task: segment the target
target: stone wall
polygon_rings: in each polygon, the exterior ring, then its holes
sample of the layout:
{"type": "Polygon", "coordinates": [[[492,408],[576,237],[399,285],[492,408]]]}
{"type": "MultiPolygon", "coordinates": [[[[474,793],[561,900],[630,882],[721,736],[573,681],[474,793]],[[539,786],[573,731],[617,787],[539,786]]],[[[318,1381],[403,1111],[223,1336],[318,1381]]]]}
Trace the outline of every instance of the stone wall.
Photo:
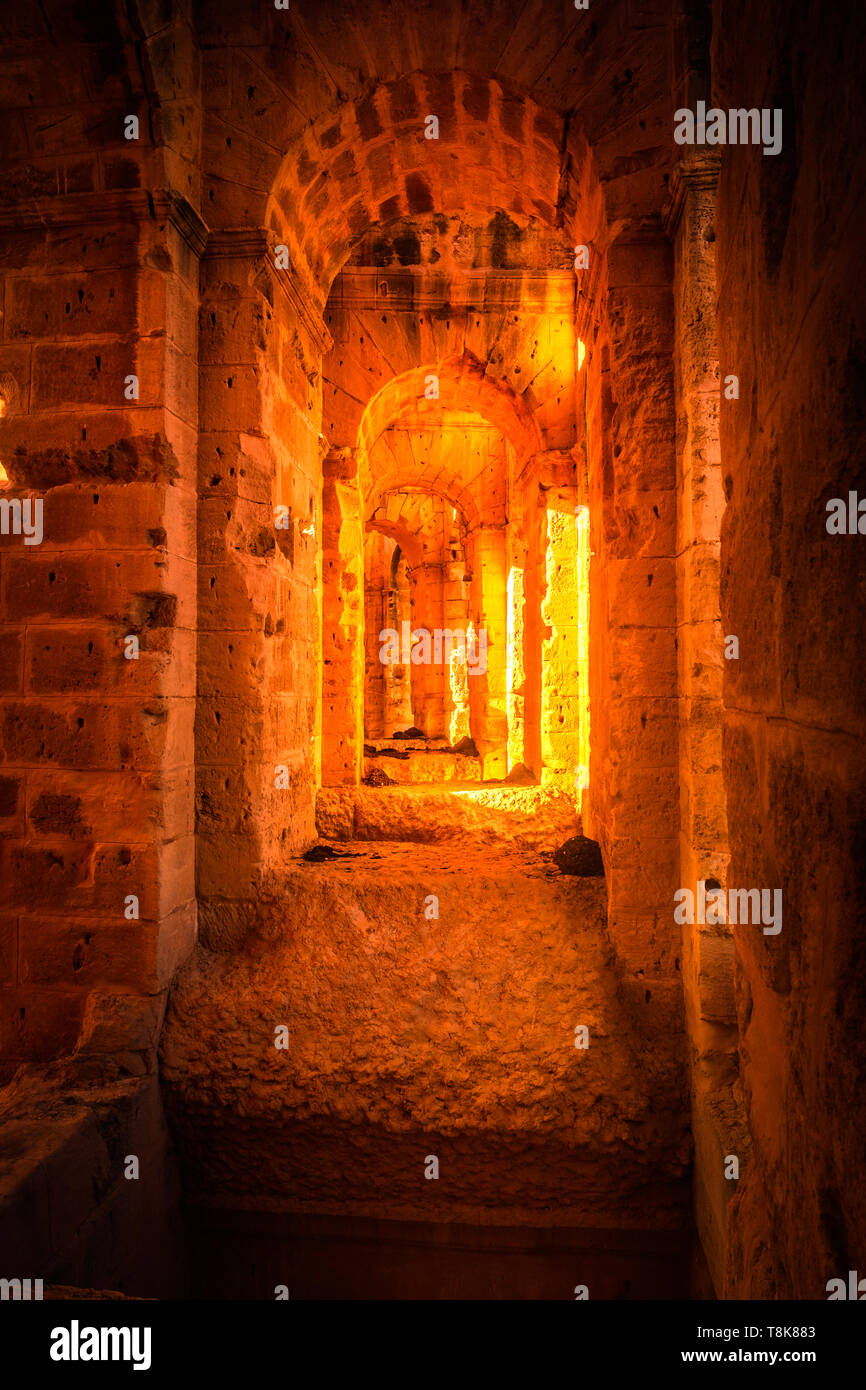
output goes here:
{"type": "Polygon", "coordinates": [[[42,12],[10,20],[15,31],[3,61],[0,368],[0,455],[10,481],[3,496],[39,498],[43,505],[44,537],[31,549],[15,534],[2,537],[0,639],[2,650],[2,976],[0,982],[0,1047],[7,1070],[23,1060],[47,1060],[76,1049],[136,1075],[151,1069],[169,981],[195,937],[193,742],[197,614],[195,562],[198,261],[206,232],[196,212],[198,120],[191,32],[183,7],[158,18],[133,6],[117,27],[66,11],[51,24],[42,12]]]}
{"type": "Polygon", "coordinates": [[[642,985],[660,1033],[680,1035],[682,1027],[681,945],[673,918],[673,895],[679,883],[678,724],[676,693],[676,494],[673,355],[674,315],[671,248],[659,229],[614,243],[595,294],[610,316],[577,326],[587,345],[586,434],[591,561],[589,594],[591,735],[590,782],[585,824],[603,846],[610,885],[608,929],[619,969],[632,986],[642,985]]]}
{"type": "Polygon", "coordinates": [[[826,503],[862,483],[863,311],[859,239],[852,233],[863,194],[863,161],[849,134],[863,129],[862,89],[841,79],[864,42],[863,15],[857,7],[715,4],[714,99],[720,107],[754,104],[783,110],[783,148],[770,158],[747,146],[728,149],[720,174],[717,217],[720,372],[739,376],[739,400],[721,401],[721,453],[726,502],[722,533],[722,620],[724,631],[739,636],[740,659],[725,663],[724,773],[730,834],[730,884],[782,890],[784,923],[776,936],[751,926],[734,928],[741,1073],[751,1141],[731,1215],[727,1296],[822,1298],[828,1279],[865,1266],[866,1194],[859,1096],[864,1082],[863,817],[866,773],[862,687],[864,551],[861,537],[828,534],[826,503]]]}
{"type": "MultiPolygon", "coordinates": [[[[863,179],[847,131],[863,113],[860,94],[836,81],[865,38],[858,10],[714,0],[711,49],[706,7],[634,0],[540,24],[538,6],[443,3],[429,24],[407,5],[335,6],[240,12],[234,0],[132,0],[116,12],[49,4],[8,14],[0,80],[0,450],[7,499],[43,501],[44,539],[0,538],[0,1074],[66,1057],[63,1084],[152,1088],[168,986],[187,957],[168,1070],[207,1132],[209,1102],[236,1122],[235,1077],[196,1051],[197,1010],[211,980],[244,981],[263,930],[293,989],[304,983],[281,945],[288,860],[313,843],[319,783],[355,785],[363,762],[364,528],[377,504],[410,474],[460,510],[466,575],[413,578],[431,614],[450,618],[457,591],[494,636],[483,700],[467,683],[487,776],[520,763],[566,790],[588,761],[582,823],[601,845],[606,869],[587,924],[609,1014],[634,1041],[599,1086],[651,1060],[670,1129],[659,1136],[678,1212],[686,1165],[684,1063],[690,1055],[697,1220],[719,1295],[820,1297],[828,1278],[866,1264],[856,1093],[863,1078],[863,847],[862,556],[859,536],[828,535],[825,504],[857,487],[864,379],[856,224],[863,179]],[[672,110],[707,95],[722,106],[778,106],[785,122],[780,154],[731,146],[720,160],[676,156],[672,110]],[[782,889],[785,925],[777,937],[751,927],[680,932],[672,913],[674,889],[713,875],[732,887],[782,889]],[[470,412],[488,454],[453,456],[470,412]],[[424,415],[431,372],[438,382],[436,430],[424,415]],[[588,507],[588,556],[570,518],[588,507]],[[741,1158],[740,1183],[723,1178],[724,1154],[741,1158]],[[559,580],[589,571],[583,594],[559,580]]],[[[449,711],[441,670],[416,703],[441,733],[449,711]]],[[[84,1164],[99,1097],[69,1120],[84,1164]]],[[[90,1269],[86,1253],[59,1239],[61,1274],[90,1269]]],[[[572,1078],[553,1070],[565,1133],[572,1078]]],[[[651,1130],[637,1094],[622,1114],[651,1130]]],[[[110,1214],[117,1195],[109,1173],[99,1211],[110,1214]]],[[[177,1120],[193,1161],[201,1138],[177,1120]]]]}

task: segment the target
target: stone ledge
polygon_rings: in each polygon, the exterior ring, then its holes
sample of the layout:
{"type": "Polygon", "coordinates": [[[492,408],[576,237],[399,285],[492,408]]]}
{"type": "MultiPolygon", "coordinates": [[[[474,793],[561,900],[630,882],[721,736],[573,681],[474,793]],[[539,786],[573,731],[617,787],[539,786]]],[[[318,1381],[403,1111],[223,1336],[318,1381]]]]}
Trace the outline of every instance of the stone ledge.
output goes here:
{"type": "Polygon", "coordinates": [[[4,1163],[0,1199],[4,1276],[43,1278],[47,1297],[182,1296],[187,1276],[174,1215],[180,1191],[155,1076],[102,1086],[80,1087],[61,1062],[46,1068],[23,1067],[0,1094],[1,1155],[4,1163]],[[140,1158],[140,1178],[134,1181],[124,1178],[124,1163],[130,1153],[140,1158]],[[112,1292],[90,1292],[111,1283],[112,1292]]]}
{"type": "MultiPolygon", "coordinates": [[[[419,843],[436,843],[453,838],[469,845],[504,843],[519,849],[553,851],[571,837],[581,833],[581,821],[571,796],[550,787],[495,785],[456,782],[445,785],[342,788],[320,788],[317,797],[316,809],[318,833],[325,839],[374,841],[403,839],[419,843]]],[[[380,760],[389,772],[388,760],[380,760]]]]}

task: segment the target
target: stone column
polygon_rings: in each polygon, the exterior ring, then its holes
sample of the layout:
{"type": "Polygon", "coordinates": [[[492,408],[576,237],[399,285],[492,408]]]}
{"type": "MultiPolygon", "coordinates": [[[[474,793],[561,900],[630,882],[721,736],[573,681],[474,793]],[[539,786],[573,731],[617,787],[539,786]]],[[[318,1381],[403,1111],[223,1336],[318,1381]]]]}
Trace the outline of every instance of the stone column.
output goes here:
{"type": "MultiPolygon", "coordinates": [[[[388,668],[386,683],[385,733],[389,738],[396,729],[404,729],[413,725],[412,692],[412,670],[410,662],[405,663],[401,661],[388,668]]],[[[384,625],[391,627],[398,633],[402,633],[402,622],[407,621],[411,625],[411,587],[405,555],[398,564],[394,580],[394,587],[389,590],[384,625]]]]}
{"type": "Polygon", "coordinates": [[[505,528],[482,527],[472,534],[472,613],[477,645],[482,629],[486,635],[486,670],[468,668],[468,680],[471,724],[482,763],[482,774],[485,780],[504,778],[508,773],[507,662],[508,634],[507,586],[507,532],[505,528]]]}
{"type": "Polygon", "coordinates": [[[524,733],[525,705],[525,670],[524,663],[525,615],[524,571],[522,566],[513,563],[509,568],[507,582],[507,705],[508,727],[508,771],[520,766],[525,766],[526,759],[524,733]]]}
{"type": "Polygon", "coordinates": [[[678,884],[678,709],[676,695],[676,501],[673,274],[671,249],[660,227],[643,226],[625,231],[606,253],[606,317],[587,327],[587,431],[590,544],[590,692],[592,723],[588,832],[601,842],[608,872],[610,936],[634,991],[649,988],[657,1029],[673,1041],[681,1024],[680,939],[673,917],[673,895],[678,884]]]}
{"type": "Polygon", "coordinates": [[[0,717],[4,755],[0,808],[0,1050],[8,1061],[47,1061],[76,1050],[78,1065],[109,1076],[112,1058],[130,1075],[154,1069],[156,1041],[169,980],[195,941],[193,718],[196,644],[195,521],[199,259],[207,230],[185,199],[130,190],[45,200],[34,217],[17,207],[14,224],[2,229],[4,310],[0,324],[0,456],[8,470],[4,498],[38,499],[42,510],[42,538],[31,546],[14,533],[1,538],[0,717]]]}
{"type": "MultiPolygon", "coordinates": [[[[724,635],[721,628],[719,590],[720,532],[724,501],[719,439],[719,375],[715,320],[715,270],[714,237],[715,196],[720,157],[712,151],[683,161],[674,173],[668,223],[675,249],[677,436],[678,499],[677,520],[678,677],[680,700],[680,852],[684,885],[712,877],[724,882],[728,859],[726,810],[722,771],[722,682],[724,662],[724,635]]],[[[718,997],[709,1012],[718,1013],[718,997]]]]}
{"type": "Polygon", "coordinates": [[[575,511],[576,489],[559,487],[546,490],[546,583],[541,613],[544,634],[542,644],[540,725],[541,729],[542,779],[576,796],[576,778],[581,759],[581,740],[579,588],[580,569],[578,550],[579,533],[575,511]]]}
{"type": "Polygon", "coordinates": [[[270,232],[254,226],[215,233],[209,238],[202,272],[199,472],[199,679],[196,724],[198,820],[198,896],[203,940],[213,949],[231,949],[257,915],[263,887],[281,875],[286,856],[307,846],[315,836],[314,804],[319,765],[322,445],[317,401],[310,387],[329,339],[321,321],[299,293],[290,272],[277,267],[270,232]]]}
{"type": "Polygon", "coordinates": [[[364,713],[364,541],[362,500],[359,483],[359,450],[350,448],[331,450],[324,463],[323,506],[323,622],[322,780],[323,786],[358,785],[363,763],[364,713]]]}
{"type": "Polygon", "coordinates": [[[538,453],[528,462],[519,479],[525,535],[519,581],[526,599],[522,659],[525,761],[539,781],[552,782],[577,798],[575,781],[581,757],[581,693],[582,633],[580,627],[579,582],[576,461],[572,451],[552,450],[538,453]]]}
{"type": "Polygon", "coordinates": [[[434,640],[436,630],[444,627],[444,591],[442,562],[420,562],[412,567],[410,577],[412,630],[423,629],[429,633],[429,661],[411,662],[411,680],[413,715],[414,721],[428,739],[441,739],[448,736],[445,687],[447,668],[443,662],[436,663],[433,659],[435,653],[434,640]]]}
{"type": "MultiPolygon", "coordinates": [[[[388,694],[389,678],[393,668],[384,666],[380,659],[380,634],[384,629],[397,626],[391,620],[388,585],[383,576],[381,559],[370,568],[371,562],[369,550],[365,548],[364,605],[364,654],[363,729],[365,738],[379,738],[388,736],[388,694]]],[[[327,605],[328,597],[326,593],[323,597],[323,606],[327,605]]]]}
{"type": "MultiPolygon", "coordinates": [[[[456,560],[446,560],[443,565],[443,626],[455,636],[455,649],[462,633],[464,642],[469,620],[469,586],[466,580],[466,562],[462,555],[456,560]]],[[[444,667],[443,676],[443,697],[446,735],[453,744],[470,735],[467,667],[465,662],[456,661],[444,667]]]]}
{"type": "Polygon", "coordinates": [[[674,894],[680,882],[678,854],[678,710],[676,694],[676,484],[672,254],[660,228],[642,225],[623,234],[607,251],[605,311],[580,334],[587,345],[586,423],[590,548],[590,666],[591,736],[589,792],[581,807],[588,833],[602,844],[609,898],[607,930],[621,997],[640,1019],[651,1047],[658,1106],[680,1117],[680,1140],[669,1148],[673,1164],[688,1162],[689,1136],[682,1104],[685,1068],[681,930],[674,921],[674,894]]]}
{"type": "MultiPolygon", "coordinates": [[[[681,886],[694,890],[698,879],[726,882],[728,851],[726,800],[723,779],[723,678],[725,639],[720,616],[720,532],[724,502],[719,435],[720,385],[716,331],[715,206],[720,157],[717,151],[705,151],[684,157],[673,175],[667,221],[675,252],[677,436],[677,581],[680,815],[679,857],[681,886]]],[[[737,1187],[724,1179],[724,1155],[737,1149],[737,1110],[729,1090],[737,1078],[737,1028],[733,986],[734,944],[730,926],[684,925],[683,930],[683,970],[687,1024],[691,1042],[695,1160],[695,1210],[699,1232],[717,1287],[721,1288],[728,1201],[737,1187]]]]}

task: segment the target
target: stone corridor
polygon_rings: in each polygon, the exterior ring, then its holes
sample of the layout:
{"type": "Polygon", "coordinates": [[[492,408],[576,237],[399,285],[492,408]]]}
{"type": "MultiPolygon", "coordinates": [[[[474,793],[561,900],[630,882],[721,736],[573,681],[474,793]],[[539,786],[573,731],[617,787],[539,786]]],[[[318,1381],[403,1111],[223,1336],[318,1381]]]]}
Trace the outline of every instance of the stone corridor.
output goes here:
{"type": "Polygon", "coordinates": [[[0,16],[0,1280],[36,1276],[57,1290],[150,1299],[402,1299],[738,1300],[824,1299],[829,1279],[866,1266],[863,1154],[864,880],[863,538],[857,529],[864,370],[860,252],[863,92],[840,77],[866,38],[862,8],[764,0],[364,0],[123,0],[45,0],[0,16]],[[679,893],[780,893],[783,926],[677,914],[679,893]],[[681,112],[743,113],[743,140],[681,142],[681,112]],[[779,118],[779,147],[749,139],[750,111],[779,118]],[[834,499],[849,499],[854,527],[834,533],[825,522],[834,499]]]}

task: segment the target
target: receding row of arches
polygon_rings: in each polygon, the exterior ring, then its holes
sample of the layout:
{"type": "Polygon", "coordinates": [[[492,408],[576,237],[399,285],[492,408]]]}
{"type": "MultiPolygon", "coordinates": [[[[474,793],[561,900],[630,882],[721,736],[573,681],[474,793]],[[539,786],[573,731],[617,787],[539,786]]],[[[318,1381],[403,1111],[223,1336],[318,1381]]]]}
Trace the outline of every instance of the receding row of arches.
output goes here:
{"type": "MultiPolygon", "coordinates": [[[[722,507],[716,423],[702,399],[713,387],[712,287],[698,307],[706,338],[685,350],[673,340],[688,295],[711,285],[712,176],[677,182],[680,153],[668,137],[682,16],[675,5],[608,6],[552,18],[549,5],[296,6],[240,15],[231,0],[200,7],[131,5],[135,43],[115,38],[123,102],[142,109],[140,149],[110,134],[118,118],[87,95],[88,121],[45,121],[61,154],[42,184],[30,163],[52,156],[29,153],[6,183],[27,201],[27,234],[13,247],[3,351],[21,387],[0,427],[22,432],[14,453],[1,448],[14,484],[42,477],[86,490],[94,469],[102,469],[101,514],[136,513],[123,487],[150,488],[156,512],[133,545],[117,526],[109,545],[135,557],[131,590],[171,586],[177,631],[161,618],[131,676],[149,672],[142,706],[117,736],[122,751],[148,730],[146,788],[134,785],[135,826],[94,825],[94,843],[157,844],[160,896],[131,987],[151,1001],[194,948],[255,972],[247,941],[269,931],[262,903],[305,913],[285,887],[298,859],[332,825],[355,829],[353,795],[375,769],[553,788],[569,799],[568,824],[599,843],[606,871],[604,945],[640,1035],[681,1039],[682,976],[689,975],[695,1056],[711,1055],[728,1085],[735,1030],[729,1016],[704,1029],[702,981],[726,974],[730,941],[683,943],[667,911],[673,887],[700,872],[724,873],[728,855],[720,769],[717,548],[722,507]],[[75,259],[90,320],[81,342],[79,322],[40,296],[33,269],[35,244],[54,265],[55,234],[75,259]],[[383,760],[395,733],[414,734],[420,748],[383,760]],[[110,393],[135,370],[142,394],[134,403],[110,393]],[[466,660],[435,644],[435,632],[461,634],[466,660]],[[81,151],[81,130],[107,132],[97,155],[81,151]],[[397,631],[399,660],[382,661],[382,632],[397,631]],[[66,189],[56,222],[39,188],[66,189]],[[151,738],[151,703],[159,698],[159,730],[151,738]]],[[[626,1132],[626,1187],[645,1163],[664,1162],[677,1179],[686,1123],[679,1041],[662,1052],[653,1078],[664,1119],[644,1146],[652,1122],[637,1095],[626,1132]]],[[[220,1096],[222,1105],[245,1065],[219,1087],[223,1053],[192,1044],[170,1082],[193,1103],[180,1105],[179,1133],[220,1096]]],[[[344,1018],[345,976],[324,980],[328,930],[283,978],[344,1018]]],[[[109,629],[120,607],[110,576],[90,606],[109,629]]],[[[715,1188],[704,1204],[705,1226],[723,1228],[723,1202],[715,1188]]],[[[536,1098],[526,1102],[530,1128],[548,1123],[536,1098]]],[[[80,37],[71,38],[67,69],[77,73],[80,37]]],[[[275,980],[221,998],[249,1000],[275,980]]]]}

